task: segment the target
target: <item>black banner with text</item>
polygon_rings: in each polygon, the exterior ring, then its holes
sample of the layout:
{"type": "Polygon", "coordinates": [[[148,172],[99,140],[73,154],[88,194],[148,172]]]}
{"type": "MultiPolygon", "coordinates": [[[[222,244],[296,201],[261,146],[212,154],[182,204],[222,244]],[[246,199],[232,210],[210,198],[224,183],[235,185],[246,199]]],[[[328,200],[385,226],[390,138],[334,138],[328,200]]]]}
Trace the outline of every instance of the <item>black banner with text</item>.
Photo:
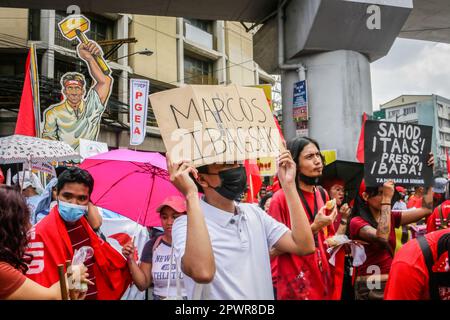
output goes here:
{"type": "Polygon", "coordinates": [[[427,186],[432,184],[433,171],[431,167],[427,166],[427,162],[431,151],[432,135],[432,126],[417,125],[406,123],[399,123],[375,121],[367,121],[365,125],[364,145],[365,147],[365,182],[367,186],[376,186],[382,184],[387,180],[391,179],[397,184],[404,186],[422,185],[427,186]]]}

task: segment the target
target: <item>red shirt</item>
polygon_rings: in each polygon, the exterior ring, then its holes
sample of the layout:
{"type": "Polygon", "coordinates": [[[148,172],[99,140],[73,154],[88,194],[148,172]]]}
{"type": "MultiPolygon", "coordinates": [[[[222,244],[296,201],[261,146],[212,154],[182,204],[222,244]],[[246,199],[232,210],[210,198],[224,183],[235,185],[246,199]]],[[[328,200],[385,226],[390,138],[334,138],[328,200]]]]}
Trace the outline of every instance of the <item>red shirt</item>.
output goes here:
{"type": "Polygon", "coordinates": [[[407,206],[408,209],[415,207],[416,208],[421,208],[422,206],[422,197],[418,197],[414,195],[413,196],[412,195],[408,201],[407,206]]]}
{"type": "MultiPolygon", "coordinates": [[[[65,223],[67,230],[72,246],[73,252],[74,252],[84,246],[91,246],[90,238],[87,232],[79,220],[73,224],[65,223]]],[[[97,289],[96,285],[95,276],[94,266],[95,260],[93,256],[89,258],[83,263],[88,269],[87,271],[89,275],[88,279],[94,283],[94,285],[89,284],[88,289],[85,300],[97,300],[97,289]]]]}
{"type": "MultiPolygon", "coordinates": [[[[417,240],[411,240],[402,247],[397,253],[393,261],[387,284],[385,290],[385,300],[430,300],[428,283],[429,281],[429,276],[424,256],[417,240]]],[[[433,268],[434,272],[445,272],[445,262],[448,257],[447,251],[442,255],[437,262],[437,244],[440,237],[446,233],[450,233],[450,229],[439,230],[425,235],[433,255],[433,257],[436,262],[433,268]]],[[[450,300],[450,287],[443,290],[441,288],[441,300],[450,300]]]]}
{"type": "MultiPolygon", "coordinates": [[[[356,276],[371,275],[374,271],[369,267],[375,265],[380,267],[381,274],[388,274],[392,263],[392,256],[388,250],[377,243],[371,243],[365,246],[365,251],[367,258],[363,265],[356,268],[356,276]]],[[[350,220],[350,236],[352,239],[366,241],[359,236],[359,231],[366,226],[370,226],[370,224],[361,217],[357,216],[350,220]]],[[[391,211],[391,228],[389,236],[389,244],[393,252],[395,251],[396,241],[395,228],[400,227],[401,217],[401,211],[391,211]]]]}
{"type": "MultiPolygon", "coordinates": [[[[282,300],[327,300],[331,299],[333,292],[333,279],[331,269],[328,261],[329,257],[323,243],[326,238],[334,234],[334,229],[332,225],[321,230],[318,234],[317,248],[315,253],[305,256],[299,256],[291,254],[284,254],[277,257],[278,266],[272,276],[276,279],[277,295],[277,299],[282,300]]],[[[273,195],[268,213],[277,220],[283,223],[288,227],[291,228],[289,211],[283,190],[279,190],[273,195]]],[[[314,193],[307,192],[303,191],[305,199],[312,211],[314,210],[314,193]]],[[[316,190],[317,208],[320,209],[324,204],[320,192],[316,190]]],[[[313,222],[307,213],[310,224],[313,222]]],[[[308,212],[304,204],[305,212],[308,212]]]]}
{"type": "MultiPolygon", "coordinates": [[[[428,217],[427,222],[427,233],[438,230],[438,229],[441,225],[441,220],[438,207],[436,207],[431,215],[428,217]]],[[[450,210],[450,200],[446,200],[441,204],[442,214],[444,221],[446,221],[448,226],[450,226],[449,220],[450,210]]]]}
{"type": "Polygon", "coordinates": [[[0,262],[0,301],[7,298],[22,286],[26,279],[25,275],[6,262],[0,262]]]}

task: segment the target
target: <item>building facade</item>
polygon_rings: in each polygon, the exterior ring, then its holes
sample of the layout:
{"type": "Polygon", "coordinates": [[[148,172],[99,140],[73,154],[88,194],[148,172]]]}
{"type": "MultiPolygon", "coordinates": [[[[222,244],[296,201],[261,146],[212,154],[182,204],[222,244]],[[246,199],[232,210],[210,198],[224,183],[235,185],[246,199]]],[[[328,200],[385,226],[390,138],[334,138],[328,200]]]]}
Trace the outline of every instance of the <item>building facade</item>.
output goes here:
{"type": "MultiPolygon", "coordinates": [[[[235,84],[247,86],[266,83],[275,84],[275,79],[260,68],[253,60],[253,35],[247,32],[239,22],[201,20],[180,18],[123,14],[106,14],[82,13],[92,21],[88,37],[98,42],[102,47],[106,59],[112,70],[114,80],[113,91],[102,119],[102,124],[98,140],[107,143],[110,148],[127,147],[129,143],[129,78],[140,78],[150,80],[150,94],[188,84],[235,84]]],[[[65,11],[0,8],[0,79],[0,136],[11,135],[14,131],[23,83],[26,58],[30,42],[36,43],[40,81],[40,92],[41,112],[61,99],[59,78],[67,71],[76,71],[86,74],[86,79],[90,78],[83,63],[76,55],[77,40],[69,41],[62,37],[58,29],[58,23],[67,16],[65,11]]],[[[147,136],[143,144],[138,146],[137,150],[165,151],[151,106],[149,106],[147,125],[147,136]]]]}
{"type": "Polygon", "coordinates": [[[450,148],[450,100],[435,94],[431,95],[402,95],[380,106],[380,109],[385,112],[385,120],[395,122],[407,122],[422,125],[433,126],[432,147],[432,151],[435,156],[435,169],[443,172],[445,176],[447,171],[446,162],[446,149],[450,148]]]}

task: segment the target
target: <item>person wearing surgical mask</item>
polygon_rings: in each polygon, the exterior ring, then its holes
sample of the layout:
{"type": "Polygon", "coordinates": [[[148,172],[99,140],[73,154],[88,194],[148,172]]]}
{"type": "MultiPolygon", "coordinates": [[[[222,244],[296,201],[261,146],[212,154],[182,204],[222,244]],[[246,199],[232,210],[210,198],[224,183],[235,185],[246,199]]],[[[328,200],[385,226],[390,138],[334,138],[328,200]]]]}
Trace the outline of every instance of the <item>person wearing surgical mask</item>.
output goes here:
{"type": "Polygon", "coordinates": [[[86,246],[93,248],[93,254],[86,256],[84,263],[91,276],[85,299],[90,300],[104,299],[113,300],[121,297],[131,280],[126,262],[122,255],[113,248],[106,242],[101,240],[90,225],[86,217],[94,184],[92,176],[85,170],[72,166],[61,173],[56,184],[56,198],[57,204],[30,232],[31,238],[29,252],[33,257],[27,277],[45,286],[53,281],[53,277],[57,276],[56,268],[58,264],[63,263],[67,260],[72,260],[74,253],[86,246]],[[41,248],[42,253],[37,255],[32,252],[34,248],[41,248]]]}
{"type": "Polygon", "coordinates": [[[41,195],[44,190],[40,181],[36,174],[29,171],[21,171],[12,177],[12,181],[14,184],[19,185],[23,196],[25,197],[27,205],[30,211],[30,221],[33,225],[36,223],[35,216],[37,207],[42,198],[41,195]]]}
{"type": "Polygon", "coordinates": [[[288,150],[280,154],[278,176],[281,184],[286,191],[286,196],[293,222],[290,228],[272,218],[255,204],[235,202],[247,188],[247,175],[244,167],[237,163],[216,163],[195,168],[189,162],[173,163],[167,154],[169,176],[173,183],[186,198],[187,204],[187,214],[179,217],[174,222],[172,232],[172,242],[177,263],[184,275],[184,282],[188,299],[232,300],[237,299],[274,300],[269,251],[273,248],[283,252],[301,255],[314,253],[314,239],[304,210],[296,194],[295,180],[296,166],[288,150]],[[203,198],[199,200],[198,192],[205,194],[203,198]]]}

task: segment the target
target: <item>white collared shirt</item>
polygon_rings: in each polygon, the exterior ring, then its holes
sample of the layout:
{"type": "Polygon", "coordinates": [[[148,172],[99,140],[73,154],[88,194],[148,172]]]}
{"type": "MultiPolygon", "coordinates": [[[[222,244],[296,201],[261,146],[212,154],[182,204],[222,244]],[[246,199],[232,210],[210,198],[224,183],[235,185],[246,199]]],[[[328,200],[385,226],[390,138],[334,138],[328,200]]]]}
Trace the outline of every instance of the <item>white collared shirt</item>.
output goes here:
{"type": "MultiPolygon", "coordinates": [[[[274,300],[269,254],[269,250],[289,229],[283,224],[275,220],[256,205],[252,204],[236,204],[237,215],[219,209],[210,205],[201,199],[200,205],[204,215],[212,246],[215,259],[216,271],[213,281],[208,285],[209,299],[226,300],[244,299],[267,300],[274,300]]],[[[173,226],[172,235],[175,256],[181,266],[181,258],[184,254],[186,242],[187,224],[187,216],[185,215],[176,219],[173,226]]],[[[195,282],[189,277],[184,275],[185,288],[189,299],[194,296],[195,282]]]]}

